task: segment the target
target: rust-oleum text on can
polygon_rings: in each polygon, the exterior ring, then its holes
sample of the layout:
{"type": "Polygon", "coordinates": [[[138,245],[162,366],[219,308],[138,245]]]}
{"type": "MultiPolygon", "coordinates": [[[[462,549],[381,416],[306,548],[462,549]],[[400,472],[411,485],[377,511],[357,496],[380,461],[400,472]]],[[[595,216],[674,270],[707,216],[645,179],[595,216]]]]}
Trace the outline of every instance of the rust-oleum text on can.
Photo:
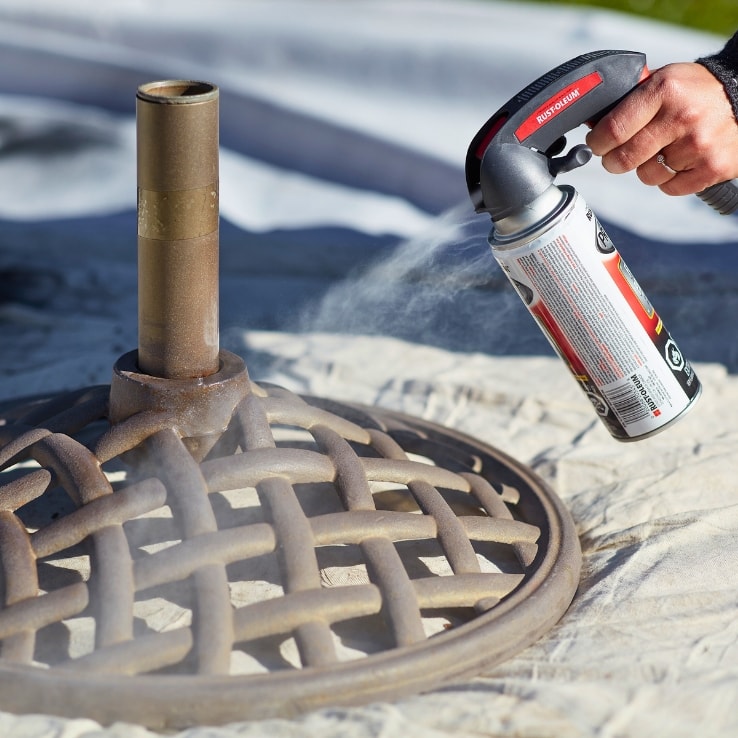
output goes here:
{"type": "Polygon", "coordinates": [[[556,351],[566,363],[609,431],[617,440],[628,441],[643,438],[665,428],[691,407],[702,391],[699,380],[597,219],[578,193],[571,187],[563,186],[559,189],[564,195],[561,206],[537,228],[528,228],[521,233],[502,236],[493,229],[489,240],[494,256],[556,351]]]}

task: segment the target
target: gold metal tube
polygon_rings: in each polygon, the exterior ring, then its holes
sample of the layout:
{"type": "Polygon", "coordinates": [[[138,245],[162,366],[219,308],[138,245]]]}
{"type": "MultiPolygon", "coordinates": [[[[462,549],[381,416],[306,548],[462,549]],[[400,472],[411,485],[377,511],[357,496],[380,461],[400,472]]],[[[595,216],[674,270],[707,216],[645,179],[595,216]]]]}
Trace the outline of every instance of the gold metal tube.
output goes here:
{"type": "Polygon", "coordinates": [[[210,83],[183,80],[152,82],[139,87],[136,101],[137,129],[139,334],[138,343],[138,366],[141,371],[152,376],[175,379],[205,377],[217,372],[219,367],[218,265],[219,229],[218,88],[210,83]]]}

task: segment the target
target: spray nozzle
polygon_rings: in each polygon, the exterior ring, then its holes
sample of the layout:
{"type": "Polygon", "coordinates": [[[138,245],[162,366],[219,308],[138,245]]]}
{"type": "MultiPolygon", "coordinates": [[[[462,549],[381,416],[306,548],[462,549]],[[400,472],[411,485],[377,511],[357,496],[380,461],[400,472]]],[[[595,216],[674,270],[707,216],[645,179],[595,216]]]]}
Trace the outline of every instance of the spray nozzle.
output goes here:
{"type": "MultiPolygon", "coordinates": [[[[548,190],[557,175],[585,165],[593,155],[591,149],[584,144],[574,145],[564,156],[552,156],[550,152],[557,149],[553,146],[544,152],[513,143],[505,143],[494,140],[487,147],[480,166],[480,183],[475,202],[477,212],[489,212],[494,222],[511,216],[528,207],[548,190]]],[[[560,146],[563,141],[557,140],[556,147],[560,146]]]]}

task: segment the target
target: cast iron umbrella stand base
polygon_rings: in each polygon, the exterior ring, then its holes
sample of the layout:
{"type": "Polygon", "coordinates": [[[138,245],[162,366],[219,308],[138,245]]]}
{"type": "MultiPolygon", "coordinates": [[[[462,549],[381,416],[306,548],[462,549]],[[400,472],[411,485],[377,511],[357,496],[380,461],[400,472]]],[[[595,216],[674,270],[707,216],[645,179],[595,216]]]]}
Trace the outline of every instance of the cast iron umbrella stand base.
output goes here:
{"type": "MultiPolygon", "coordinates": [[[[215,191],[217,244],[217,183],[180,182],[174,186],[161,174],[139,183],[139,348],[117,360],[110,385],[0,407],[0,709],[171,728],[298,714],[321,706],[361,704],[431,689],[487,670],[532,643],[553,626],[568,607],[578,583],[581,555],[571,517],[553,492],[530,469],[492,447],[454,431],[400,413],[296,395],[278,387],[252,382],[242,360],[211,341],[212,310],[207,305],[183,319],[177,295],[195,296],[212,269],[193,268],[197,249],[211,249],[213,216],[207,206],[215,191]]],[[[218,89],[203,83],[169,82],[139,90],[139,103],[156,108],[139,114],[139,135],[155,116],[211,116],[218,89]]],[[[193,150],[191,120],[155,134],[171,143],[183,129],[188,151],[193,150]]],[[[204,290],[204,302],[217,300],[217,284],[204,290]]],[[[198,176],[213,177],[200,163],[191,170],[198,176]]]]}

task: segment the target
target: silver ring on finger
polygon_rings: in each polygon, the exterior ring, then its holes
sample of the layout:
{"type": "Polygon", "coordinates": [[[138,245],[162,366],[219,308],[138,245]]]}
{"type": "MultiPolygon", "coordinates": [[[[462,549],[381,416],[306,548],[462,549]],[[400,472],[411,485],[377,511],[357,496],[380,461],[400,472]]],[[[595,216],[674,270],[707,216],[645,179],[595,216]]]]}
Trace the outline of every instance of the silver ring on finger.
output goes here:
{"type": "Polygon", "coordinates": [[[661,164],[666,170],[673,174],[679,173],[674,169],[667,164],[666,159],[663,153],[659,153],[656,158],[657,163],[661,164]]]}

